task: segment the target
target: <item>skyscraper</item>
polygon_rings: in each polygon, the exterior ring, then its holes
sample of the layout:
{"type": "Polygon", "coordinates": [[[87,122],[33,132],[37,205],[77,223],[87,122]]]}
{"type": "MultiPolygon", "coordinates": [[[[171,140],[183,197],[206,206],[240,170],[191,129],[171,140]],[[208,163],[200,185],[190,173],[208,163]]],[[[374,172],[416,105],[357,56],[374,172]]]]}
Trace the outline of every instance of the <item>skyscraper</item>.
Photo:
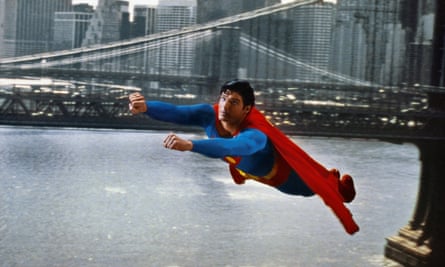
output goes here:
{"type": "Polygon", "coordinates": [[[330,67],[332,71],[352,77],[361,80],[365,80],[366,60],[366,37],[365,30],[362,26],[363,22],[366,18],[360,12],[360,6],[358,1],[346,2],[344,1],[338,4],[334,30],[333,28],[333,43],[331,53],[330,67]]]}
{"type": "MultiPolygon", "coordinates": [[[[162,32],[181,28],[192,25],[196,23],[196,0],[161,0],[156,10],[156,21],[155,32],[162,32]]],[[[180,39],[174,40],[165,44],[160,48],[159,57],[156,63],[158,71],[161,67],[163,73],[173,73],[185,75],[189,75],[192,69],[194,54],[195,40],[191,39],[180,39]]]]}
{"type": "Polygon", "coordinates": [[[160,0],[158,5],[156,17],[156,23],[155,32],[162,32],[174,29],[177,29],[195,24],[196,22],[196,0],[160,0]]]}
{"type": "Polygon", "coordinates": [[[236,15],[245,12],[257,9],[276,4],[282,2],[279,0],[223,0],[225,1],[217,0],[197,0],[198,9],[197,18],[197,23],[204,23],[210,21],[219,19],[225,17],[236,15]]]}
{"type": "Polygon", "coordinates": [[[84,40],[82,45],[85,46],[96,44],[101,44],[120,40],[128,38],[130,33],[129,14],[129,4],[127,1],[111,0],[99,0],[96,10],[92,18],[84,40]]]}
{"type": "MultiPolygon", "coordinates": [[[[401,57],[405,59],[401,64],[404,68],[402,78],[402,82],[413,84],[431,84],[433,75],[432,68],[433,62],[438,59],[433,59],[434,49],[434,32],[437,14],[435,9],[439,7],[434,4],[434,0],[419,1],[407,0],[401,0],[402,8],[400,18],[400,25],[404,39],[404,47],[406,47],[406,56],[401,57]]],[[[442,62],[445,62],[445,59],[442,58],[442,62]]],[[[441,75],[444,75],[443,70],[441,75]]],[[[445,38],[443,35],[441,39],[445,38]]],[[[438,42],[440,42],[438,37],[438,42]]]]}
{"type": "Polygon", "coordinates": [[[70,12],[56,12],[54,20],[54,45],[53,50],[58,50],[71,49],[81,47],[86,32],[89,26],[94,11],[92,6],[86,5],[79,5],[74,7],[74,11],[70,12]]]}
{"type": "Polygon", "coordinates": [[[132,32],[131,36],[136,37],[148,35],[154,33],[155,23],[155,15],[156,7],[152,6],[144,5],[135,5],[134,8],[133,19],[133,23],[131,32],[132,32]]]}
{"type": "Polygon", "coordinates": [[[331,70],[359,79],[381,84],[395,84],[400,82],[402,64],[405,46],[402,41],[404,33],[398,20],[399,1],[373,0],[338,0],[337,7],[336,23],[333,31],[334,35],[331,62],[331,70]],[[393,47],[400,47],[396,51],[393,47]]]}
{"type": "MultiPolygon", "coordinates": [[[[285,65],[281,64],[281,59],[269,53],[258,51],[259,47],[264,47],[273,51],[278,51],[286,53],[289,55],[294,52],[292,48],[293,22],[294,16],[286,13],[288,12],[279,12],[279,13],[262,16],[237,23],[236,26],[224,30],[220,29],[218,35],[214,40],[215,45],[220,46],[220,53],[209,51],[215,58],[209,61],[208,73],[222,79],[237,77],[243,77],[260,78],[264,77],[280,79],[289,79],[295,77],[295,70],[293,66],[285,65]],[[227,40],[231,40],[228,46],[227,40]]],[[[198,23],[204,23],[226,17],[235,16],[241,13],[263,8],[280,3],[280,0],[229,0],[225,1],[215,0],[198,0],[198,23]]],[[[205,60],[201,59],[201,63],[205,60]]]]}
{"type": "Polygon", "coordinates": [[[12,47],[10,42],[9,45],[7,42],[15,39],[15,31],[10,30],[13,28],[15,29],[15,21],[11,17],[13,10],[17,9],[9,5],[17,4],[13,1],[0,0],[0,58],[7,57],[11,57],[15,54],[13,45],[12,47]]]}
{"type": "Polygon", "coordinates": [[[52,47],[53,37],[53,30],[54,14],[58,11],[71,11],[72,0],[0,0],[0,22],[2,25],[0,41],[0,56],[19,56],[49,51],[52,47]]]}
{"type": "Polygon", "coordinates": [[[293,44],[293,53],[303,64],[297,68],[296,78],[300,80],[315,81],[320,80],[322,75],[317,69],[328,70],[329,62],[329,56],[331,44],[331,34],[333,25],[334,11],[334,5],[331,3],[325,3],[323,4],[318,4],[303,6],[296,9],[293,18],[294,23],[293,44]]]}

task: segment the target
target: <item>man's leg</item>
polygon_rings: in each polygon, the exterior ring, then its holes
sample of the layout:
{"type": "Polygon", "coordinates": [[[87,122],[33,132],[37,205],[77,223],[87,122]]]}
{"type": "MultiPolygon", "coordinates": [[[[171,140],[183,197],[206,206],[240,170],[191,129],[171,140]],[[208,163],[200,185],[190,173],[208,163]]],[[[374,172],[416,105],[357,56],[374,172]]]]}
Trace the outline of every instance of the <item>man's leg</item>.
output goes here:
{"type": "Polygon", "coordinates": [[[312,191],[293,170],[291,172],[287,181],[280,185],[276,187],[278,190],[282,192],[287,194],[304,196],[306,197],[314,195],[312,191]]]}

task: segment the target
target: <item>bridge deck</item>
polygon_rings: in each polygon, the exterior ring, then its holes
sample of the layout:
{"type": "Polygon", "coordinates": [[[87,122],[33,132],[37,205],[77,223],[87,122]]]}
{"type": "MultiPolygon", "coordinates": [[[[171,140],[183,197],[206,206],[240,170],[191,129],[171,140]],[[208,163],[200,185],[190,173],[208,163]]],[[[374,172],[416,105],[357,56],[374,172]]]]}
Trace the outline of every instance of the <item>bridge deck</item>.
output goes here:
{"type": "MultiPolygon", "coordinates": [[[[429,95],[428,91],[405,89],[392,90],[381,88],[367,88],[336,85],[334,86],[301,84],[284,90],[279,83],[275,92],[261,88],[257,96],[257,107],[278,127],[288,133],[303,135],[374,138],[393,140],[412,140],[421,139],[444,140],[445,111],[431,108],[428,104],[429,95]]],[[[128,112],[127,94],[138,89],[123,90],[116,87],[107,94],[86,93],[84,88],[72,88],[68,90],[46,89],[32,89],[16,86],[11,88],[0,90],[0,123],[7,124],[55,126],[155,129],[170,129],[178,127],[158,122],[140,116],[134,117],[128,112]]],[[[185,93],[181,95],[187,98],[178,98],[179,95],[160,90],[147,94],[148,98],[171,102],[178,104],[190,104],[200,102],[212,102],[213,96],[199,96],[185,93]]],[[[275,85],[268,83],[267,87],[272,89],[275,85]]],[[[182,131],[188,129],[181,126],[182,131]]],[[[435,91],[432,93],[443,95],[435,91]]]]}

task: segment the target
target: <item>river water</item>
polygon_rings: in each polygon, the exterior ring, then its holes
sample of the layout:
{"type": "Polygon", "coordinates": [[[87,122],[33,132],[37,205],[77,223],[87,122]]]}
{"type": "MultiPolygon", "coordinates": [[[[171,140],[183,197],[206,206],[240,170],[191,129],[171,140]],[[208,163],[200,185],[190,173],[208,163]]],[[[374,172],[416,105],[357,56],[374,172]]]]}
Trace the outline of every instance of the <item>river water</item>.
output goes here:
{"type": "MultiPolygon", "coordinates": [[[[269,187],[253,182],[241,186],[233,184],[224,162],[192,153],[166,150],[161,145],[166,132],[146,131],[59,129],[47,128],[0,127],[0,266],[258,266],[340,266],[391,266],[383,257],[385,238],[394,234],[409,221],[415,205],[420,167],[416,147],[409,144],[398,145],[372,140],[294,137],[294,141],[327,167],[336,167],[353,175],[358,191],[357,199],[348,205],[362,230],[353,236],[346,234],[337,219],[318,197],[305,198],[285,195],[269,187]]],[[[202,138],[201,135],[185,133],[186,138],[202,138]]]]}

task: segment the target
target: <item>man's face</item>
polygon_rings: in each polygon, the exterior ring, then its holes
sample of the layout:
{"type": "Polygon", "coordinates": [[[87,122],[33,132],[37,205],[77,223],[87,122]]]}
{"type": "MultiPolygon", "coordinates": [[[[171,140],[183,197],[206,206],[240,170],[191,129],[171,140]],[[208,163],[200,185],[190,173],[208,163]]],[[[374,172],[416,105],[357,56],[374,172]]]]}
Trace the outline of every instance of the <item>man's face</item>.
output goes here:
{"type": "Polygon", "coordinates": [[[220,95],[219,104],[219,110],[218,117],[220,121],[225,122],[229,124],[234,125],[240,124],[248,113],[250,109],[250,105],[244,106],[243,100],[240,94],[228,90],[220,95]]]}

